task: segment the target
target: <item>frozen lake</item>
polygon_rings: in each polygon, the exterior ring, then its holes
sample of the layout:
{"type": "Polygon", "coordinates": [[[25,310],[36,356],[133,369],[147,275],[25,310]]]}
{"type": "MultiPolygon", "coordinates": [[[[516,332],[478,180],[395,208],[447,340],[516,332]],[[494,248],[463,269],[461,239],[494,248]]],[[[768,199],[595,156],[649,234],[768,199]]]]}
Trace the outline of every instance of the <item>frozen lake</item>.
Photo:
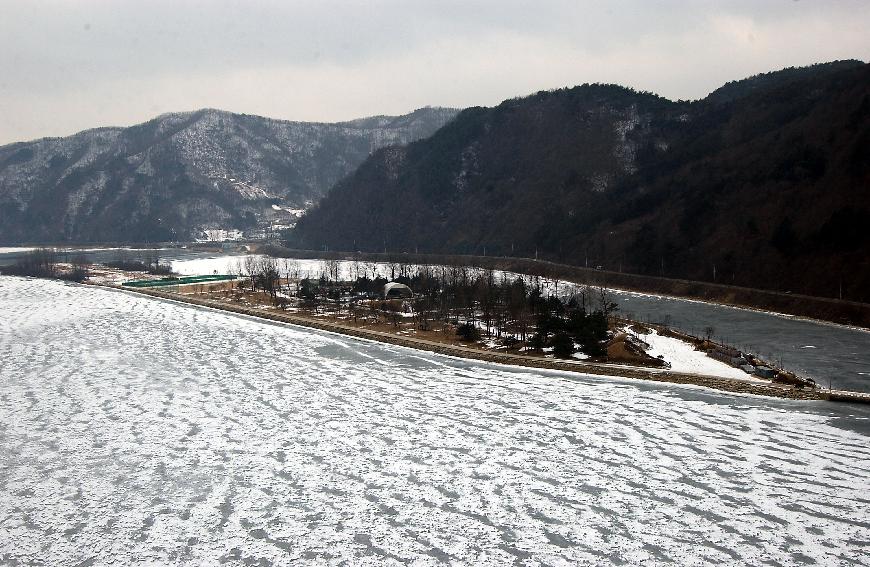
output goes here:
{"type": "Polygon", "coordinates": [[[737,397],[683,387],[532,371],[458,360],[101,289],[0,276],[0,564],[99,565],[141,563],[207,565],[284,565],[296,562],[367,564],[565,565],[613,563],[742,564],[870,564],[870,442],[867,411],[862,407],[737,397]]]}

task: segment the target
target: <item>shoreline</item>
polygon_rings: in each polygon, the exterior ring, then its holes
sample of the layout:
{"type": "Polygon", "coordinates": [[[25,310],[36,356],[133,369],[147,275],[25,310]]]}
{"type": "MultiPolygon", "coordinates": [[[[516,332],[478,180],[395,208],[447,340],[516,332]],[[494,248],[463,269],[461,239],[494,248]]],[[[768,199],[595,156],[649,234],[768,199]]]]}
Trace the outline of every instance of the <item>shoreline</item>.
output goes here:
{"type": "MultiPolygon", "coordinates": [[[[747,311],[793,321],[804,321],[810,323],[846,329],[870,334],[870,325],[866,326],[840,322],[804,315],[793,314],[781,311],[776,311],[750,305],[725,302],[710,299],[679,295],[663,292],[642,291],[625,287],[617,287],[609,286],[609,290],[616,293],[652,298],[701,304],[741,311],[747,311]]],[[[565,283],[577,286],[586,285],[593,285],[586,282],[567,280],[560,280],[565,283]]],[[[415,265],[433,268],[444,267],[443,264],[424,263],[415,265]]],[[[528,277],[532,274],[515,272],[504,272],[519,277],[528,277]]],[[[298,258],[292,257],[287,259],[302,260],[310,260],[323,261],[325,258],[298,258]]],[[[375,262],[383,266],[391,263],[382,259],[375,262]]],[[[352,259],[342,258],[341,262],[352,262],[352,259]]],[[[485,269],[478,266],[469,265],[470,268],[485,269]]],[[[539,276],[547,279],[550,276],[539,276]]],[[[260,252],[252,252],[256,255],[260,252]]]]}
{"type": "MultiPolygon", "coordinates": [[[[573,285],[605,285],[614,292],[630,295],[696,303],[737,310],[743,310],[779,318],[836,327],[870,334],[870,312],[865,322],[837,320],[815,313],[811,314],[761,306],[752,302],[738,301],[724,297],[708,297],[701,294],[681,293],[672,289],[664,290],[653,290],[644,285],[609,284],[605,281],[610,277],[659,281],[688,286],[707,286],[740,292],[750,292],[790,299],[801,299],[814,303],[837,304],[870,310],[870,304],[865,303],[818,296],[812,296],[698,281],[597,270],[547,261],[513,257],[445,256],[465,260],[462,266],[479,269],[497,269],[521,276],[538,276],[544,278],[553,278],[551,274],[514,271],[502,265],[514,262],[533,263],[534,267],[547,272],[549,268],[573,270],[583,272],[585,276],[558,276],[560,280],[573,285]]],[[[190,250],[217,256],[255,254],[263,254],[278,258],[305,260],[324,260],[332,258],[351,263],[355,259],[354,254],[339,252],[324,252],[290,249],[271,244],[245,242],[252,249],[247,252],[228,252],[215,248],[202,247],[188,243],[183,246],[168,246],[164,243],[146,247],[148,245],[93,245],[89,248],[77,248],[70,244],[46,245],[35,245],[31,248],[19,248],[22,254],[25,250],[48,246],[61,248],[62,253],[81,251],[86,252],[109,250],[190,250]]],[[[444,255],[360,253],[355,258],[361,260],[370,259],[378,264],[407,263],[409,257],[422,259],[411,263],[423,266],[437,267],[446,265],[434,261],[429,257],[445,257],[444,255]]]]}
{"type": "Polygon", "coordinates": [[[484,269],[492,269],[558,279],[580,285],[600,285],[623,291],[707,303],[715,305],[763,312],[774,315],[799,318],[870,331],[870,304],[857,301],[701,281],[609,271],[528,258],[416,253],[376,253],[322,252],[287,248],[275,245],[261,245],[252,251],[279,257],[302,259],[334,259],[350,261],[357,260],[394,263],[441,265],[460,265],[484,269]]]}
{"type": "Polygon", "coordinates": [[[267,321],[290,324],[393,345],[465,359],[502,364],[511,366],[571,372],[590,375],[627,378],[655,382],[695,385],[729,393],[756,395],[786,399],[810,401],[824,400],[860,403],[870,403],[870,395],[857,392],[832,392],[806,388],[802,389],[705,375],[684,373],[625,365],[579,362],[564,362],[559,360],[480,350],[349,326],[336,322],[279,311],[254,309],[224,302],[147,289],[133,289],[111,284],[92,284],[95,286],[253,317],[267,321]]]}

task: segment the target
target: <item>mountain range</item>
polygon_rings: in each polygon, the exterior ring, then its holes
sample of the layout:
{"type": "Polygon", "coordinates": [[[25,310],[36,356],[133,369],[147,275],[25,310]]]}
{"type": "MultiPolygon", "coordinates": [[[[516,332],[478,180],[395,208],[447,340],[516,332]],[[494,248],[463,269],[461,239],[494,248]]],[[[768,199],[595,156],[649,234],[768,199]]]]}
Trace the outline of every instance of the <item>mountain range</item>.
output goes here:
{"type": "Polygon", "coordinates": [[[204,228],[250,229],[291,211],[300,211],[321,197],[334,184],[352,171],[375,150],[386,145],[403,144],[428,136],[454,117],[456,109],[424,108],[402,116],[379,116],[338,123],[291,122],[209,109],[163,115],[142,124],[125,128],[98,128],[62,138],[49,138],[0,146],[0,243],[37,242],[139,242],[192,239],[204,228]]]}
{"type": "Polygon", "coordinates": [[[288,236],[288,245],[312,249],[483,254],[532,257],[608,269],[870,301],[870,66],[858,61],[840,61],[769,73],[726,84],[700,101],[676,101],[614,85],[589,84],[508,100],[493,108],[467,108],[432,136],[404,146],[389,146],[376,151],[307,213],[288,236]]]}
{"type": "Polygon", "coordinates": [[[839,61],[767,73],[727,83],[700,101],[677,101],[615,85],[588,84],[510,99],[492,108],[424,108],[403,116],[380,116],[339,123],[291,122],[209,109],[164,115],[130,128],[97,128],[63,138],[50,138],[0,146],[0,243],[143,242],[192,239],[209,229],[295,228],[284,233],[289,246],[311,249],[477,254],[536,258],[605,269],[870,301],[870,71],[861,61],[839,61]]]}

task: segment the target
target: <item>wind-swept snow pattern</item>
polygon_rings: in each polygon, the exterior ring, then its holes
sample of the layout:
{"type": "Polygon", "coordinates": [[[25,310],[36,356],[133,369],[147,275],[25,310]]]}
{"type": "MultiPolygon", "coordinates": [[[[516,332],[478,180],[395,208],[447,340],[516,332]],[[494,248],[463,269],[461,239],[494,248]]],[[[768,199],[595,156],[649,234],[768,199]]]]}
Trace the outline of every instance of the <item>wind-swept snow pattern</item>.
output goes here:
{"type": "Polygon", "coordinates": [[[0,294],[0,563],[73,565],[146,564],[230,565],[351,564],[575,565],[580,564],[867,564],[870,535],[870,451],[865,422],[838,406],[730,396],[677,386],[579,377],[463,361],[92,287],[1,277],[0,294]]]}

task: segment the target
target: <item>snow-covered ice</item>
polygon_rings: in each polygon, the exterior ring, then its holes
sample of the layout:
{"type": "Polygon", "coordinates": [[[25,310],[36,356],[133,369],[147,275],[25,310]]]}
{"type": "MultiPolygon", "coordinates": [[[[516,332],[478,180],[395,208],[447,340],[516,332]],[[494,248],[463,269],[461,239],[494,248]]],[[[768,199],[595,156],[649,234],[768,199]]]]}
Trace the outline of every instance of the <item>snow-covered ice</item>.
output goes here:
{"type": "Polygon", "coordinates": [[[870,520],[870,444],[862,408],[731,396],[693,388],[520,369],[459,360],[86,286],[0,276],[0,564],[89,564],[287,565],[292,563],[521,565],[632,564],[869,564],[870,520]]]}
{"type": "MultiPolygon", "coordinates": [[[[246,254],[239,255],[218,255],[211,257],[202,257],[194,258],[174,259],[170,261],[171,270],[181,275],[207,275],[216,272],[220,274],[232,274],[237,273],[241,270],[244,271],[244,263],[247,256],[246,254]]],[[[263,258],[263,255],[252,255],[256,258],[263,258]]]]}
{"type": "MultiPolygon", "coordinates": [[[[217,254],[212,256],[172,259],[171,266],[173,271],[183,275],[195,275],[210,274],[214,272],[223,273],[237,273],[240,269],[244,271],[244,264],[247,257],[252,256],[257,260],[268,257],[262,254],[217,254]]],[[[284,266],[296,276],[301,277],[319,278],[326,268],[325,260],[309,259],[277,258],[282,273],[286,272],[284,266]]],[[[354,263],[350,261],[338,261],[339,277],[346,280],[352,279],[357,276],[354,269],[354,263]]],[[[359,270],[366,269],[373,265],[380,275],[386,275],[390,273],[389,264],[383,263],[359,263],[359,270]]]]}

